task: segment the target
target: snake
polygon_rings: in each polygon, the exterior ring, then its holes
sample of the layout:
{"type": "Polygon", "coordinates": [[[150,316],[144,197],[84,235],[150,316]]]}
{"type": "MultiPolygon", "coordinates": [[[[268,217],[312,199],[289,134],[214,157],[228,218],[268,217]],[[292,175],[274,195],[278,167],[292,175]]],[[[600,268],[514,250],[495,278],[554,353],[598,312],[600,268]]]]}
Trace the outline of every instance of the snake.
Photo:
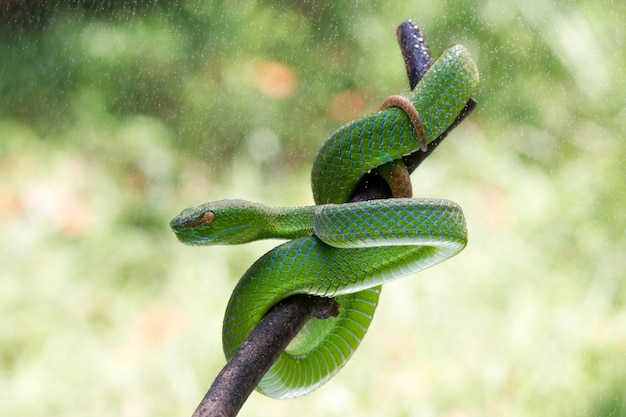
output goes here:
{"type": "Polygon", "coordinates": [[[364,174],[398,162],[405,155],[418,151],[438,137],[454,120],[477,89],[479,77],[476,65],[467,49],[459,44],[444,50],[407,98],[419,115],[423,130],[420,134],[406,111],[393,105],[363,117],[340,128],[325,142],[317,154],[312,167],[311,182],[315,205],[298,207],[272,207],[244,200],[220,200],[185,209],[169,223],[179,241],[189,245],[235,245],[265,239],[284,239],[288,241],[272,249],[255,262],[238,281],[229,300],[223,322],[222,339],[225,356],[230,359],[265,314],[280,301],[294,294],[306,294],[334,298],[340,305],[338,317],[310,320],[259,382],[257,390],[270,397],[284,399],[302,396],[318,388],[332,378],[356,351],[373,318],[383,284],[437,264],[459,253],[467,245],[467,229],[461,206],[449,200],[434,198],[396,198],[355,202],[349,202],[364,174]]]}

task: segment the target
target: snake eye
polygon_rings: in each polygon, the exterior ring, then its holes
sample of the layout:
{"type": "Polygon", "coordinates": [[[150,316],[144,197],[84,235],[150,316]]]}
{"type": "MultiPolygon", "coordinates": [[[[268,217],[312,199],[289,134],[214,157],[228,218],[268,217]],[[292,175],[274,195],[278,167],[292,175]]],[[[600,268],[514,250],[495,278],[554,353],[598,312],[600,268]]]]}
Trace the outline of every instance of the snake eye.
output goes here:
{"type": "Polygon", "coordinates": [[[203,216],[190,218],[186,223],[186,226],[191,228],[195,228],[202,225],[207,226],[209,226],[213,221],[215,217],[214,213],[210,211],[205,212],[201,215],[203,216]]]}
{"type": "Polygon", "coordinates": [[[214,213],[210,211],[206,212],[202,215],[202,224],[209,226],[213,221],[215,217],[214,213]]]}

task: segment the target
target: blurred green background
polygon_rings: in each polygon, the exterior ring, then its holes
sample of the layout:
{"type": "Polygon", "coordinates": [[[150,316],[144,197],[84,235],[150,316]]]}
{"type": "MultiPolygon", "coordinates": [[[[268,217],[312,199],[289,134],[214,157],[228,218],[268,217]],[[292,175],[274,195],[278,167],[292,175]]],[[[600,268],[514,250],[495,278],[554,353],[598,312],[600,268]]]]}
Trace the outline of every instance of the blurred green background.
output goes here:
{"type": "Polygon", "coordinates": [[[239,247],[191,248],[178,243],[167,224],[183,208],[215,199],[240,197],[273,205],[312,204],[308,172],[317,149],[337,126],[375,109],[387,95],[408,90],[404,66],[395,38],[395,27],[410,17],[424,29],[435,56],[452,43],[466,44],[476,59],[482,76],[477,109],[413,175],[415,195],[453,199],[465,209],[471,239],[465,252],[442,265],[385,286],[378,313],[360,349],[340,374],[312,395],[293,401],[275,401],[254,393],[241,411],[241,416],[626,416],[626,255],[625,250],[626,98],[626,2],[585,0],[356,2],[278,1],[126,1],[23,2],[13,0],[0,3],[0,416],[190,416],[224,362],[220,339],[222,317],[231,290],[248,265],[278,242],[261,242],[239,247]]]}

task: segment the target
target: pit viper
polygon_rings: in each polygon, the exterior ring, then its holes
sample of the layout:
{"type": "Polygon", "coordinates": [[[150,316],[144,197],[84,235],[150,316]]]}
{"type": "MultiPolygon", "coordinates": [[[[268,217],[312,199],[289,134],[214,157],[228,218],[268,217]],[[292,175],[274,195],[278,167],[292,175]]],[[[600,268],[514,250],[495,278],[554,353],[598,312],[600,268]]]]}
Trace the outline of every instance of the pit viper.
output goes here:
{"type": "Polygon", "coordinates": [[[467,240],[465,220],[461,209],[456,203],[441,199],[398,198],[348,203],[363,175],[399,160],[434,140],[449,127],[476,90],[479,80],[477,68],[468,51],[463,46],[457,45],[444,51],[407,98],[420,116],[423,132],[419,133],[405,110],[392,106],[366,116],[340,128],[321,147],[313,164],[311,180],[315,206],[289,208],[275,208],[243,200],[221,200],[186,209],[171,221],[170,225],[180,242],[192,245],[239,244],[267,238],[281,238],[289,241],[271,250],[254,263],[238,282],[228,303],[223,324],[223,347],[227,359],[231,358],[266,312],[280,301],[293,294],[308,294],[335,298],[341,307],[337,317],[323,320],[311,319],[262,379],[257,388],[263,394],[276,398],[293,398],[309,393],[331,379],[353,354],[365,334],[372,319],[383,283],[424,269],[456,255],[465,247],[467,240]]]}

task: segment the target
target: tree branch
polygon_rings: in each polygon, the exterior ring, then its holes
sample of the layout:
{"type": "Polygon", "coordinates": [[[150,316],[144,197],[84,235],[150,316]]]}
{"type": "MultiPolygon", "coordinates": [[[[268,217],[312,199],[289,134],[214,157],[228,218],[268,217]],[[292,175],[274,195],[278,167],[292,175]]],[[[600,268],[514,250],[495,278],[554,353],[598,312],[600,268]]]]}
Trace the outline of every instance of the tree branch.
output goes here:
{"type": "Polygon", "coordinates": [[[432,56],[424,34],[422,30],[410,20],[407,20],[398,27],[396,33],[398,42],[403,56],[411,91],[415,88],[421,79],[433,64],[432,56]]]}
{"type": "Polygon", "coordinates": [[[250,394],[255,388],[263,376],[305,324],[312,318],[324,319],[337,316],[339,312],[339,304],[332,298],[327,298],[304,295],[294,295],[282,301],[270,310],[252,332],[236,353],[218,375],[200,404],[194,413],[192,417],[231,417],[236,415],[250,394]]]}
{"type": "MultiPolygon", "coordinates": [[[[333,299],[313,296],[296,295],[282,301],[268,312],[256,327],[234,356],[218,375],[192,417],[235,417],[247,398],[267,371],[305,324],[312,318],[328,318],[338,315],[339,305],[333,299]]],[[[412,90],[433,63],[426,39],[421,30],[409,20],[401,24],[397,30],[397,36],[407,70],[407,74],[412,90]]],[[[362,179],[350,202],[392,197],[389,187],[377,174],[368,174],[362,179]]],[[[467,105],[451,126],[440,136],[429,144],[427,153],[418,151],[403,158],[410,173],[431,154],[452,129],[458,125],[474,109],[476,102],[471,98],[467,105]]]]}

